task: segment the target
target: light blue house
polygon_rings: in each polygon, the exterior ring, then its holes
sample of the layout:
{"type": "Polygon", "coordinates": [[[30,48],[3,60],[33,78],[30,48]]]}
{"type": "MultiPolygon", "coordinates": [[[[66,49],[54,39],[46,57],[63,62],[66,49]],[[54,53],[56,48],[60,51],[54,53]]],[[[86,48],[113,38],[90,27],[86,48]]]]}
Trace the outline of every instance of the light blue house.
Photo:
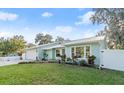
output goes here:
{"type": "Polygon", "coordinates": [[[61,43],[52,43],[41,45],[34,47],[26,49],[26,59],[29,60],[27,59],[31,60],[35,60],[37,59],[42,60],[44,58],[49,59],[47,60],[56,59],[57,55],[64,55],[65,53],[67,59],[68,58],[72,58],[73,56],[77,56],[79,58],[86,58],[90,55],[92,55],[96,56],[95,64],[99,64],[100,60],[100,50],[105,49],[107,48],[106,44],[105,39],[102,35],[101,37],[94,37],[82,39],[77,40],[73,40],[69,42],[61,43]]]}

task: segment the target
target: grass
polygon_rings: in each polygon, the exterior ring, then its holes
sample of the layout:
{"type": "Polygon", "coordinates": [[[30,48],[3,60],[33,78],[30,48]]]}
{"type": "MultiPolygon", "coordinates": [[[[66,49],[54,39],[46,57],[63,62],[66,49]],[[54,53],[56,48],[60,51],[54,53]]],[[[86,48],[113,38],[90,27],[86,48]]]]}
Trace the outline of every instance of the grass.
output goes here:
{"type": "Polygon", "coordinates": [[[72,65],[59,64],[51,63],[45,63],[41,64],[22,64],[6,66],[0,67],[0,84],[3,85],[36,85],[41,84],[46,85],[50,84],[57,85],[79,85],[86,84],[84,85],[93,84],[91,85],[98,84],[124,84],[124,72],[108,70],[100,70],[92,68],[76,66],[72,65]]]}

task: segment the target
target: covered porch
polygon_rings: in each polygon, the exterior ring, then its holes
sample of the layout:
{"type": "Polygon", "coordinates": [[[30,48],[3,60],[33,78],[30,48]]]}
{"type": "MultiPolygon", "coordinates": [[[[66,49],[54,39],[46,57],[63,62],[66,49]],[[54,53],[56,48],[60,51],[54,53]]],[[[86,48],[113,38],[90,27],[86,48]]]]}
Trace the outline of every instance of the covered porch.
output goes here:
{"type": "Polygon", "coordinates": [[[57,46],[47,47],[42,49],[42,51],[39,56],[41,56],[41,58],[39,59],[44,60],[55,60],[56,59],[58,55],[64,55],[65,54],[65,50],[64,46],[60,45],[55,45],[57,46]]]}

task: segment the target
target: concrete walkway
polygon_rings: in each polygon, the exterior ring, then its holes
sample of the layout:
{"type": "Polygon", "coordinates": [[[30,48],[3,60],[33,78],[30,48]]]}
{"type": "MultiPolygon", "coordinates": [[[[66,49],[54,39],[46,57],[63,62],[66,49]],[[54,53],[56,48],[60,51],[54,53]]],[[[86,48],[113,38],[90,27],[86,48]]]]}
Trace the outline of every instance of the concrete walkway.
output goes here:
{"type": "Polygon", "coordinates": [[[15,60],[11,61],[0,61],[0,66],[10,65],[17,64],[20,62],[23,62],[25,60],[15,60]]]}

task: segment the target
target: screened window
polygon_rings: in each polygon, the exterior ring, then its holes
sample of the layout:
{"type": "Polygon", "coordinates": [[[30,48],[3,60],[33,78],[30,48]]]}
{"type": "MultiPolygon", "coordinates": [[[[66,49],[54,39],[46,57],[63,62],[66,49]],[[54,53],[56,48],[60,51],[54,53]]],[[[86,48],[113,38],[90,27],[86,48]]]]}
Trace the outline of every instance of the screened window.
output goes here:
{"type": "Polygon", "coordinates": [[[90,46],[83,46],[79,47],[72,47],[71,51],[72,55],[72,57],[76,56],[78,58],[83,58],[85,55],[86,57],[90,56],[90,46]]]}
{"type": "Polygon", "coordinates": [[[86,57],[90,56],[90,46],[86,46],[86,57]]]}
{"type": "Polygon", "coordinates": [[[73,58],[75,56],[74,53],[75,55],[74,50],[74,46],[71,51],[72,55],[73,58]]]}
{"type": "Polygon", "coordinates": [[[84,47],[73,47],[71,51],[72,53],[72,57],[73,57],[75,56],[79,58],[84,57],[84,47]]]}
{"type": "Polygon", "coordinates": [[[84,57],[84,47],[76,47],[76,56],[79,58],[84,57]]]}

